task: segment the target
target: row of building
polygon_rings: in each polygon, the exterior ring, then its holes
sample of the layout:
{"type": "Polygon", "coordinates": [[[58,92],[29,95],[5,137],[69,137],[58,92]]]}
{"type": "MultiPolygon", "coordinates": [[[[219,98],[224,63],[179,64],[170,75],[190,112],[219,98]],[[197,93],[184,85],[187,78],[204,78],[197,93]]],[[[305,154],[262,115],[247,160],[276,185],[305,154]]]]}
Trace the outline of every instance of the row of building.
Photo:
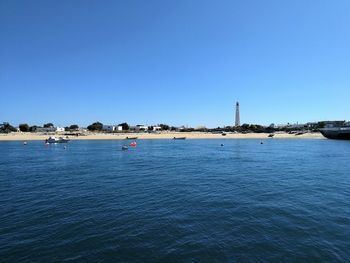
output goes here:
{"type": "Polygon", "coordinates": [[[56,127],[52,126],[50,127],[36,127],[34,131],[35,132],[64,132],[65,130],[65,128],[63,127],[56,127]]]}
{"type": "MultiPolygon", "coordinates": [[[[151,127],[152,132],[153,131],[159,131],[163,129],[159,126],[151,126],[141,125],[137,125],[135,126],[129,126],[129,130],[134,131],[149,131],[151,127]]],[[[124,131],[122,125],[103,125],[102,130],[105,131],[113,132],[116,131],[120,131],[120,132],[124,131]]]]}
{"type": "MultiPolygon", "coordinates": [[[[62,127],[50,126],[52,127],[36,127],[34,131],[35,132],[47,132],[45,133],[52,132],[64,132],[66,128],[62,127]]],[[[112,132],[116,132],[118,131],[120,132],[125,131],[122,125],[103,125],[102,127],[102,131],[112,132]]],[[[134,131],[149,131],[150,129],[150,127],[145,125],[138,125],[134,126],[129,126],[129,130],[134,131]]],[[[162,127],[158,126],[151,126],[152,131],[160,131],[162,127]]]]}

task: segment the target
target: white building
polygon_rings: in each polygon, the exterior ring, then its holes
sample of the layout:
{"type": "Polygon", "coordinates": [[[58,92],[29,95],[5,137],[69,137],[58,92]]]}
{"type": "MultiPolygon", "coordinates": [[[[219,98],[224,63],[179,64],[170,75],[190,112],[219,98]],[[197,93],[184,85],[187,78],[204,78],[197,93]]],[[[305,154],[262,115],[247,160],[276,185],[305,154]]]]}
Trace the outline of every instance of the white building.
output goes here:
{"type": "Polygon", "coordinates": [[[153,126],[153,131],[160,131],[163,129],[159,126],[153,126]]]}
{"type": "Polygon", "coordinates": [[[35,130],[35,132],[64,132],[65,130],[65,128],[63,127],[37,127],[35,130]]]}
{"type": "Polygon", "coordinates": [[[117,131],[123,131],[123,126],[119,125],[118,127],[117,125],[117,131]]]}
{"type": "Polygon", "coordinates": [[[138,130],[143,131],[148,131],[148,126],[144,125],[137,125],[138,129],[138,130]]]}
{"type": "Polygon", "coordinates": [[[135,126],[130,126],[129,130],[130,128],[130,130],[139,131],[148,131],[148,126],[144,125],[137,125],[135,126]]]}
{"type": "Polygon", "coordinates": [[[102,130],[105,131],[115,131],[116,130],[116,126],[114,125],[103,125],[102,130]]]}
{"type": "Polygon", "coordinates": [[[56,128],[56,132],[64,132],[65,130],[65,128],[63,127],[54,127],[56,128]]]}

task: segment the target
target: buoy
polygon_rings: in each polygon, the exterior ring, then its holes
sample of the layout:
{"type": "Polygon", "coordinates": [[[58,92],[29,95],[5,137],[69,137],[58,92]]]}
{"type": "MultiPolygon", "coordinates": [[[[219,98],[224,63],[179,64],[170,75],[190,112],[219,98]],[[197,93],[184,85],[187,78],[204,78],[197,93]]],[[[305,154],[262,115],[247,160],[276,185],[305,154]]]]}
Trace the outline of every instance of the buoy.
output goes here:
{"type": "Polygon", "coordinates": [[[23,145],[27,145],[27,142],[25,141],[24,140],[23,145]]]}
{"type": "Polygon", "coordinates": [[[260,144],[263,144],[262,140],[260,144]]]}
{"type": "Polygon", "coordinates": [[[221,146],[224,146],[224,144],[221,144],[221,146]]]}
{"type": "Polygon", "coordinates": [[[65,147],[64,145],[64,149],[67,149],[66,145],[65,147]]]}

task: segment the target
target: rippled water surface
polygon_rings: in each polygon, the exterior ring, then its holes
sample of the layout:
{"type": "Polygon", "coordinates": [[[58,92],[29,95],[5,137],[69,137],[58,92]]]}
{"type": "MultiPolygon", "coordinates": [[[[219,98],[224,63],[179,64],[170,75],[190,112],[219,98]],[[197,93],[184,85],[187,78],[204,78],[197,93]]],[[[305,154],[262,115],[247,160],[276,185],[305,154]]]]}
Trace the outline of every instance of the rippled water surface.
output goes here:
{"type": "Polygon", "coordinates": [[[20,142],[0,142],[0,262],[206,262],[337,261],[348,261],[350,257],[350,142],[326,140],[290,140],[270,139],[261,144],[259,140],[139,140],[137,148],[121,151],[122,141],[73,141],[67,144],[67,150],[61,145],[44,146],[43,142],[30,142],[25,146],[20,142]]]}

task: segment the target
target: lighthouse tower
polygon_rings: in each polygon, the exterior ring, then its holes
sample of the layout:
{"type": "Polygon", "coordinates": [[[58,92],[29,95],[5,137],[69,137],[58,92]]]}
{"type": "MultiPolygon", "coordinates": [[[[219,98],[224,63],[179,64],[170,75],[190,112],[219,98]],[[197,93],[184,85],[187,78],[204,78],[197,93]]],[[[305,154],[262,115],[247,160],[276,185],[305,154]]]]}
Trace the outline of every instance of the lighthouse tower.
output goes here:
{"type": "Polygon", "coordinates": [[[236,105],[236,110],[235,121],[235,125],[236,127],[240,126],[240,114],[239,107],[239,103],[237,100],[236,105]]]}

